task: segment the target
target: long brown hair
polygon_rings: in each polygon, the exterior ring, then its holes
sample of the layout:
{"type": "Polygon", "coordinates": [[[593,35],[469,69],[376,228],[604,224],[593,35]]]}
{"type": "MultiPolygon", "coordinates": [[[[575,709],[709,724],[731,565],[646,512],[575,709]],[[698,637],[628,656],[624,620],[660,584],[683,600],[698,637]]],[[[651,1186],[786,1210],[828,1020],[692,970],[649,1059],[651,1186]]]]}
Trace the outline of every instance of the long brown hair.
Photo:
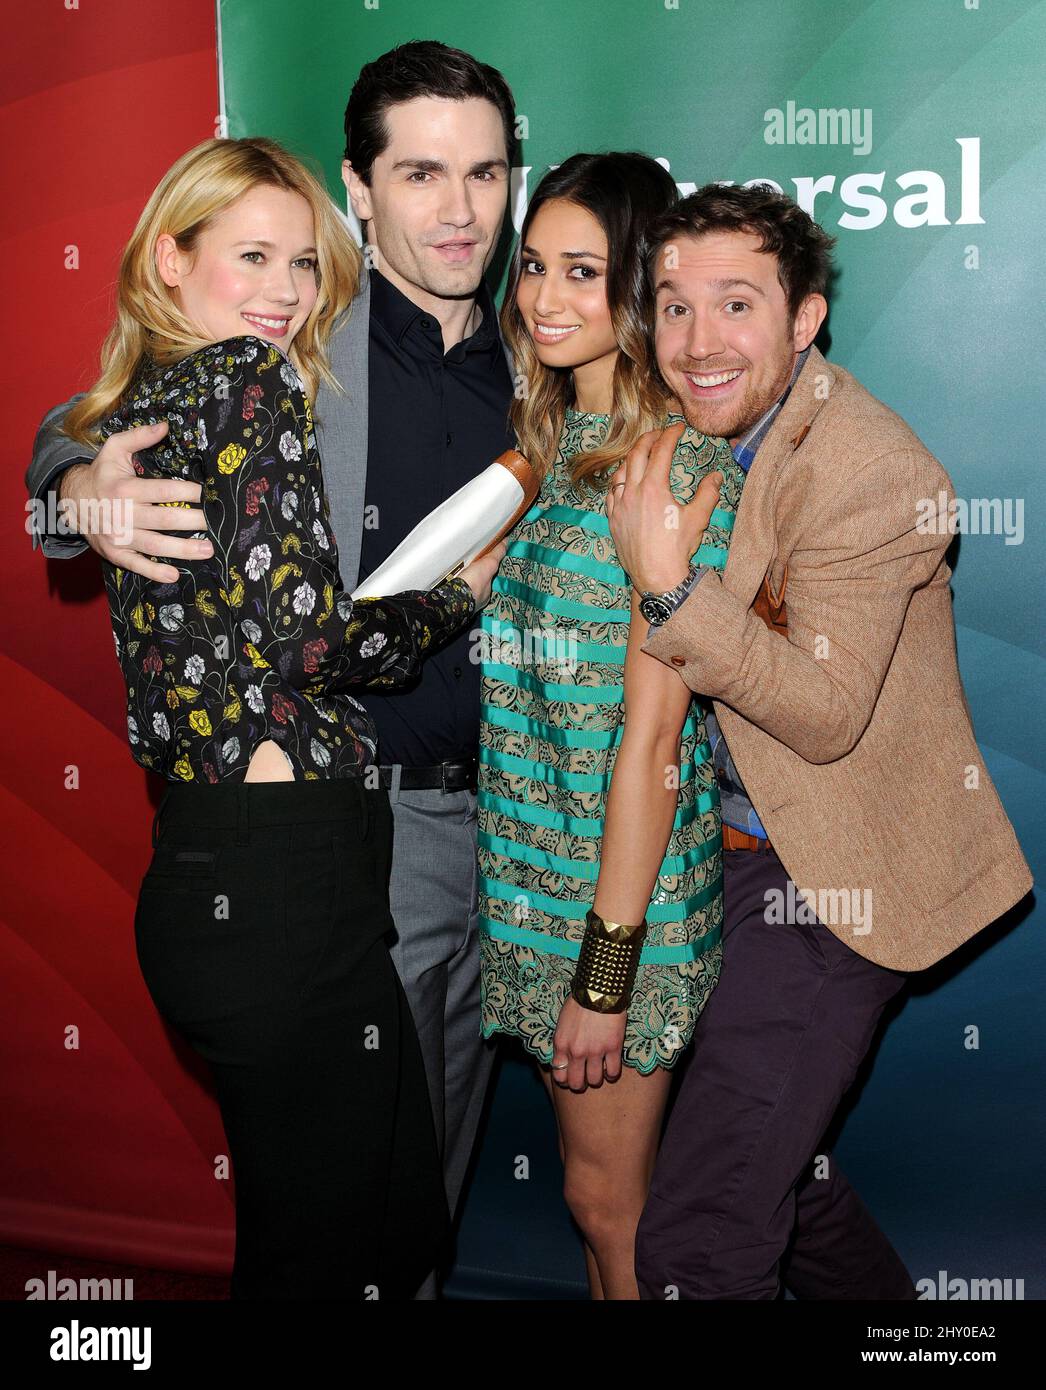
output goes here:
{"type": "Polygon", "coordinates": [[[516,301],[528,231],[540,207],[558,198],[590,211],[604,230],[608,244],[606,287],[610,315],[619,350],[613,374],[613,400],[609,430],[600,447],[577,455],[572,462],[572,480],[605,487],[607,467],[623,458],[642,433],[662,422],[671,398],[658,374],[651,344],[653,304],[645,268],[645,228],[677,201],[678,193],[670,174],[653,159],[638,153],[575,154],[542,179],[529,202],[517,246],[501,314],[502,331],[526,390],[514,398],[509,415],[522,452],[541,474],[554,462],[567,407],[574,402],[571,372],[542,365],[516,301]]]}
{"type": "Polygon", "coordinates": [[[287,352],[313,398],[321,380],[341,391],[330,369],[326,347],[333,325],[357,294],[363,255],[319,179],[299,160],[271,139],[255,137],[239,139],[210,139],[189,150],[168,170],[147,202],[123,254],[116,287],[116,317],[101,349],[101,376],[65,418],[63,431],[81,443],[99,443],[98,425],[122,399],[144,360],[168,366],[209,343],[183,311],[157,270],[155,247],[162,233],[172,235],[181,253],[191,255],[213,219],[253,187],[268,185],[300,194],[309,203],[314,217],[318,292],[316,303],[287,352]]]}

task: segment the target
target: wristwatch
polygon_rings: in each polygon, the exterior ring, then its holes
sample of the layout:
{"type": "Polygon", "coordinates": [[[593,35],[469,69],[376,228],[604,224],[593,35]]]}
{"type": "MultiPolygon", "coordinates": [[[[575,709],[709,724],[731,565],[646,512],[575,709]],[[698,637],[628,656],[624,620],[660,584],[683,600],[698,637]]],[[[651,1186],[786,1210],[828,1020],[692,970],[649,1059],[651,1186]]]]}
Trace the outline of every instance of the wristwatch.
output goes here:
{"type": "Polygon", "coordinates": [[[672,615],[688,595],[703,571],[701,567],[691,564],[687,575],[681,583],[668,591],[663,593],[641,592],[639,610],[650,625],[656,627],[663,625],[672,615]]]}

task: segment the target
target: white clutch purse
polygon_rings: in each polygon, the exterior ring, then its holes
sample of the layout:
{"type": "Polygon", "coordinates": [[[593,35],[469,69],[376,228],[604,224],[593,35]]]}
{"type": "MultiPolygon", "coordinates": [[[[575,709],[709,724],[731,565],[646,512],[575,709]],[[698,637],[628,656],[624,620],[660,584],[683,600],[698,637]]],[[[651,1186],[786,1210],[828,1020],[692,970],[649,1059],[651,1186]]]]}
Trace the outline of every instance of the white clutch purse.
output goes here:
{"type": "Polygon", "coordinates": [[[352,599],[384,597],[410,590],[428,591],[495,546],[532,504],[541,481],[526,459],[516,451],[510,449],[426,516],[379,567],[352,592],[352,599]]]}

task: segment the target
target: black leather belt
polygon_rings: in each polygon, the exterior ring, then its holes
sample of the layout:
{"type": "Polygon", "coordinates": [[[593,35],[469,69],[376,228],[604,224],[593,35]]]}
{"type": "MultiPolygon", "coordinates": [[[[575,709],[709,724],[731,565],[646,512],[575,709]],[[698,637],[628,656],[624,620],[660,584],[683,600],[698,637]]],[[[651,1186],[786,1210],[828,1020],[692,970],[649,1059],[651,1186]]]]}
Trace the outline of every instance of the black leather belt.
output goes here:
{"type": "MultiPolygon", "coordinates": [[[[439,789],[444,792],[467,790],[477,792],[478,760],[474,758],[462,761],[446,762],[430,767],[401,767],[400,786],[402,790],[439,789]]],[[[392,787],[393,775],[393,766],[382,765],[379,769],[382,786],[388,788],[392,787]]]]}

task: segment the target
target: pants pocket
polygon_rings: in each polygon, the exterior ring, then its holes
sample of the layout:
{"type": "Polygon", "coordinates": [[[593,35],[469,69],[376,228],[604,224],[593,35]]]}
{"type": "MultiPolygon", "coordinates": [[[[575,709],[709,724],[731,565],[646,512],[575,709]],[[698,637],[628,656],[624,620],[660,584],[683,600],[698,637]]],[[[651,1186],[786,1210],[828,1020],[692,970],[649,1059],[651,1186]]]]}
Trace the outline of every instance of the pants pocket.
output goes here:
{"type": "Polygon", "coordinates": [[[284,926],[286,911],[286,865],[284,855],[262,846],[226,846],[212,850],[160,846],[141,884],[135,920],[135,935],[139,964],[146,984],[160,1013],[180,1030],[270,1007],[286,992],[286,952],[284,926]]]}
{"type": "Polygon", "coordinates": [[[215,880],[220,849],[200,849],[170,845],[159,845],[154,849],[152,858],[143,880],[143,886],[160,887],[170,892],[207,890],[215,880]]]}

